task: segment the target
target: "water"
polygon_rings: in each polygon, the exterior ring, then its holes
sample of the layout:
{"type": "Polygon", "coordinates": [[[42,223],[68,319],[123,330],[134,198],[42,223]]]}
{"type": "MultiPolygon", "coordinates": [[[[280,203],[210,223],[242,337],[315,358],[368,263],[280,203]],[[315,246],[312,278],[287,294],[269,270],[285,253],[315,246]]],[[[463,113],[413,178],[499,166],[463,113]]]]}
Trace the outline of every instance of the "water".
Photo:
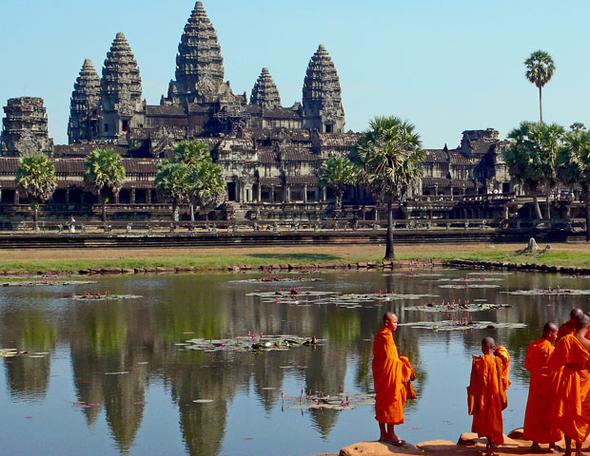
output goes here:
{"type": "Polygon", "coordinates": [[[439,331],[401,327],[395,337],[401,354],[410,355],[419,376],[415,386],[420,396],[406,410],[406,423],[398,429],[399,435],[411,442],[435,438],[456,439],[460,432],[469,430],[471,418],[467,416],[465,387],[468,382],[471,354],[478,352],[481,338],[489,334],[508,347],[513,358],[508,410],[504,411],[505,431],[522,425],[528,380],[522,364],[527,343],[538,336],[545,320],[564,321],[573,305],[587,308],[588,296],[565,295],[515,296],[504,293],[511,290],[555,288],[590,289],[590,279],[528,273],[474,275],[469,271],[448,270],[436,275],[403,275],[363,272],[312,275],[323,280],[298,284],[304,290],[335,291],[339,293],[378,293],[379,289],[402,294],[432,294],[440,297],[389,301],[377,298],[356,308],[339,307],[335,304],[308,305],[303,294],[276,304],[272,297],[266,302],[248,294],[257,291],[288,290],[291,285],[235,282],[257,276],[214,274],[103,278],[94,284],[52,287],[5,287],[0,289],[0,346],[49,354],[2,360],[0,379],[0,455],[58,454],[63,455],[291,455],[295,456],[334,452],[355,441],[377,438],[377,427],[371,405],[343,411],[298,409],[281,400],[281,394],[298,397],[301,391],[371,393],[371,339],[385,310],[397,311],[401,322],[445,320],[451,315],[404,310],[408,306],[453,299],[512,305],[508,308],[469,314],[473,320],[527,323],[526,329],[439,331]],[[245,335],[251,330],[268,334],[288,334],[326,338],[326,344],[317,348],[301,347],[286,351],[263,353],[192,352],[175,345],[193,337],[220,338],[245,335]],[[104,302],[74,301],[70,297],[85,290],[144,296],[136,300],[104,302]],[[446,285],[464,286],[463,277],[492,288],[440,288],[446,285]],[[202,398],[214,402],[196,404],[202,398]]]}

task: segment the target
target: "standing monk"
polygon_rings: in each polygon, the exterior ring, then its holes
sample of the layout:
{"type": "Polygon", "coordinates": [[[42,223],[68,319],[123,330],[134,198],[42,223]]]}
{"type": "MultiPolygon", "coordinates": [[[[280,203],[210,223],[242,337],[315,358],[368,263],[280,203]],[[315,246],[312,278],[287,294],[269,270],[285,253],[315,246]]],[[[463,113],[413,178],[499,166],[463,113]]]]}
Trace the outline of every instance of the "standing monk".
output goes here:
{"type": "Polygon", "coordinates": [[[556,347],[549,361],[549,366],[558,376],[552,410],[554,425],[564,433],[566,446],[566,456],[571,456],[571,441],[574,440],[576,444],[576,455],[581,456],[582,445],[590,433],[590,378],[590,341],[585,337],[590,323],[590,317],[584,314],[576,321],[575,334],[568,334],[558,340],[556,347]]]}
{"type": "Polygon", "coordinates": [[[403,445],[404,441],[400,440],[395,432],[394,427],[404,422],[404,409],[407,399],[415,399],[415,393],[410,382],[415,379],[415,373],[407,357],[399,356],[396,345],[393,339],[393,333],[397,330],[398,319],[395,314],[388,312],[383,317],[383,326],[374,337],[372,368],[376,398],[376,419],[379,423],[380,433],[380,441],[397,445],[403,445]]]}
{"type": "Polygon", "coordinates": [[[580,319],[584,314],[583,310],[579,308],[573,308],[570,313],[570,319],[561,325],[558,332],[557,337],[557,341],[563,337],[568,334],[576,334],[576,321],[580,319]]]}
{"type": "Polygon", "coordinates": [[[554,350],[554,345],[558,332],[557,326],[552,323],[545,323],[543,331],[543,337],[530,343],[527,349],[525,360],[525,368],[530,372],[530,384],[524,422],[524,438],[533,442],[531,448],[532,452],[541,452],[540,443],[548,444],[551,452],[558,452],[555,442],[560,441],[562,437],[561,431],[553,426],[551,411],[552,404],[550,400],[554,393],[555,376],[549,368],[549,359],[554,350]]]}
{"type": "Polygon", "coordinates": [[[503,346],[497,347],[493,338],[487,337],[482,340],[482,356],[473,356],[470,383],[468,390],[468,413],[473,416],[472,431],[478,434],[478,436],[487,438],[486,452],[491,456],[498,445],[504,443],[502,413],[507,406],[507,400],[506,391],[510,384],[508,377],[510,360],[507,350],[503,346]]]}

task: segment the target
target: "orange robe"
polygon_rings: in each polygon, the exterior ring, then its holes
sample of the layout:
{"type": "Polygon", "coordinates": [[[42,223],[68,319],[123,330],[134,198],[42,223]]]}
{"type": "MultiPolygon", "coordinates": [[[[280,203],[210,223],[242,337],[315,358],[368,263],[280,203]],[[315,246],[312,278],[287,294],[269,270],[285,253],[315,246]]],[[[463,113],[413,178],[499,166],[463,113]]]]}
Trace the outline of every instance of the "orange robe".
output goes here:
{"type": "Polygon", "coordinates": [[[553,418],[551,413],[552,403],[549,399],[553,397],[555,384],[555,375],[549,368],[549,359],[554,350],[553,344],[545,338],[541,338],[530,343],[527,349],[525,360],[525,368],[530,372],[530,381],[529,392],[524,421],[524,439],[539,443],[553,443],[562,440],[562,434],[553,424],[553,418]]]}
{"type": "Polygon", "coordinates": [[[477,433],[479,437],[486,437],[489,443],[496,444],[504,444],[502,411],[507,407],[507,398],[506,391],[510,384],[508,377],[510,361],[510,357],[504,347],[499,347],[495,354],[484,355],[473,358],[470,383],[468,390],[468,413],[473,416],[472,431],[477,433]]]}
{"type": "Polygon", "coordinates": [[[560,326],[558,331],[557,340],[561,339],[563,337],[568,334],[575,335],[576,332],[575,323],[570,320],[568,320],[560,326]]]}
{"type": "Polygon", "coordinates": [[[373,356],[372,367],[376,397],[376,420],[380,423],[397,425],[404,423],[404,407],[407,400],[415,398],[415,393],[409,381],[415,379],[415,373],[407,357],[399,356],[393,337],[392,331],[384,326],[375,336],[373,346],[373,356]]]}
{"type": "Polygon", "coordinates": [[[552,409],[553,425],[563,432],[567,436],[578,442],[584,441],[590,434],[590,384],[590,373],[589,368],[590,354],[578,339],[574,335],[568,334],[558,341],[555,349],[549,360],[549,366],[557,375],[555,394],[552,409]]]}

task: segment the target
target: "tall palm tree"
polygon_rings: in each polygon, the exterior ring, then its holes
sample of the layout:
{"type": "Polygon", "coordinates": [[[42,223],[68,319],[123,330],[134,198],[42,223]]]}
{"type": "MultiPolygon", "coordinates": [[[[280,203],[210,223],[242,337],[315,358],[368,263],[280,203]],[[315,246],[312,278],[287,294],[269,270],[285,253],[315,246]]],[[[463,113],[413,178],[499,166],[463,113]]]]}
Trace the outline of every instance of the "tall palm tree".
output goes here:
{"type": "Polygon", "coordinates": [[[549,125],[531,122],[522,122],[520,126],[512,131],[508,136],[512,144],[506,151],[504,155],[510,173],[513,178],[523,184],[526,189],[532,193],[538,220],[542,218],[536,193],[539,187],[544,185],[546,193],[546,219],[551,220],[550,201],[550,194],[557,181],[557,167],[558,155],[562,145],[564,130],[561,126],[554,124],[549,125]]]}
{"type": "Polygon", "coordinates": [[[84,181],[88,184],[93,186],[96,192],[102,206],[102,220],[106,223],[106,205],[107,199],[106,194],[108,190],[117,195],[125,181],[126,173],[121,156],[111,149],[96,149],[88,155],[85,161],[85,166],[84,181]]]}
{"type": "Polygon", "coordinates": [[[332,188],[336,193],[336,201],[335,205],[338,212],[342,209],[342,200],[346,186],[355,185],[357,181],[358,171],[353,163],[348,158],[340,157],[332,157],[324,161],[319,171],[319,177],[321,185],[332,188]]]}
{"type": "Polygon", "coordinates": [[[189,190],[189,199],[191,203],[191,219],[194,222],[194,213],[192,207],[196,206],[201,207],[217,206],[224,201],[226,194],[226,184],[223,175],[223,169],[209,158],[201,161],[189,168],[190,175],[189,176],[190,185],[189,190]]]}
{"type": "Polygon", "coordinates": [[[31,201],[31,205],[34,215],[35,230],[38,230],[38,212],[40,204],[50,199],[57,186],[56,172],[54,163],[44,154],[33,154],[31,155],[26,155],[20,158],[16,174],[16,181],[17,187],[26,193],[31,201]]]}
{"type": "Polygon", "coordinates": [[[540,123],[543,123],[542,96],[542,89],[551,79],[555,70],[555,65],[550,54],[544,51],[540,50],[533,52],[525,62],[526,72],[526,78],[538,88],[539,96],[540,123]]]}
{"type": "Polygon", "coordinates": [[[421,164],[425,157],[425,153],[421,146],[419,134],[415,132],[414,125],[391,115],[390,117],[378,117],[371,121],[370,128],[359,141],[354,148],[352,154],[352,160],[360,170],[360,180],[377,199],[387,205],[388,220],[385,259],[390,260],[394,258],[393,234],[393,202],[403,202],[414,190],[422,173],[421,164]]]}
{"type": "Polygon", "coordinates": [[[558,175],[561,181],[567,185],[579,184],[582,188],[582,198],[586,204],[586,242],[590,241],[590,132],[584,128],[577,128],[569,131],[564,135],[563,145],[558,156],[558,175]]]}
{"type": "Polygon", "coordinates": [[[161,162],[158,168],[155,180],[155,185],[157,192],[172,200],[173,204],[173,210],[172,214],[174,223],[178,222],[179,218],[179,205],[183,202],[188,201],[191,188],[190,173],[190,169],[188,165],[184,163],[172,160],[166,160],[161,162]]]}

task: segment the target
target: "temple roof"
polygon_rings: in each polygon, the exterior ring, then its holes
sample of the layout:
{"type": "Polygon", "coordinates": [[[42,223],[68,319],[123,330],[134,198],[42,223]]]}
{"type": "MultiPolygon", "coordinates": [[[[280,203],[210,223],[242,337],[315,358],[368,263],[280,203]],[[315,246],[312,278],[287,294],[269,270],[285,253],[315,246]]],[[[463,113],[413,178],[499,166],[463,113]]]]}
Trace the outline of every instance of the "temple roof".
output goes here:
{"type": "Polygon", "coordinates": [[[280,96],[277,88],[267,68],[263,68],[261,73],[256,82],[252,90],[250,101],[251,104],[257,105],[270,110],[281,106],[280,96]]]}
{"type": "Polygon", "coordinates": [[[172,91],[176,90],[179,96],[188,95],[188,101],[192,102],[197,92],[209,91],[216,92],[219,86],[223,83],[224,75],[223,59],[216,32],[207,15],[202,2],[198,1],[195,6],[184,29],[178,49],[176,61],[177,66],[175,75],[176,81],[171,86],[172,91]]]}
{"type": "Polygon", "coordinates": [[[101,87],[101,94],[103,98],[103,105],[106,98],[111,98],[113,103],[118,103],[122,101],[141,101],[142,92],[140,72],[136,60],[124,34],[119,32],[116,36],[107,55],[102,72],[101,87]]]}
{"type": "Polygon", "coordinates": [[[303,91],[303,100],[304,106],[310,102],[319,101],[323,103],[329,103],[333,105],[341,104],[341,90],[339,78],[334,64],[329,54],[324,46],[320,44],[317,50],[310,60],[305,77],[303,91]]]}
{"type": "Polygon", "coordinates": [[[74,85],[74,88],[71,99],[71,115],[79,113],[86,113],[91,110],[96,108],[98,104],[100,96],[100,80],[96,71],[90,59],[85,59],[82,67],[74,85]]]}

